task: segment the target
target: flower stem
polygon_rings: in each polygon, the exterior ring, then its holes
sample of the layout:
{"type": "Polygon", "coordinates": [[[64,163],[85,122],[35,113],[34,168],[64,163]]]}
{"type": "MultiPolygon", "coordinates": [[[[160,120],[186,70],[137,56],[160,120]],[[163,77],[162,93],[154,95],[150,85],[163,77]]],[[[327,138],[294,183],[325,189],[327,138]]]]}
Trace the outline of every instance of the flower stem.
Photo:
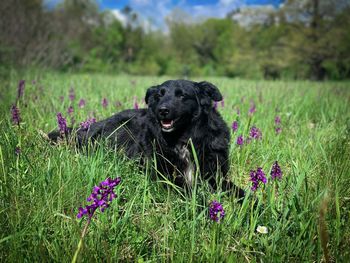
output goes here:
{"type": "Polygon", "coordinates": [[[86,234],[88,227],[91,221],[91,217],[89,215],[88,220],[82,232],[81,237],[79,241],[78,246],[75,252],[74,256],[72,260],[72,263],[75,263],[77,260],[78,255],[82,247],[83,243],[83,239],[86,234]]]}

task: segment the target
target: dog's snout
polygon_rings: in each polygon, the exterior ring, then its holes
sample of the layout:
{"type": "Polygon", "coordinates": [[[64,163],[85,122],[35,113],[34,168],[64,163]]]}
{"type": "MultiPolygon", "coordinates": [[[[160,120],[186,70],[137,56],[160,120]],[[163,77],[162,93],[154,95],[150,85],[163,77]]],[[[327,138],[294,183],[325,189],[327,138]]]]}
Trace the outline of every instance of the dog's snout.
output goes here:
{"type": "Polygon", "coordinates": [[[169,113],[169,109],[167,107],[163,106],[159,108],[158,111],[160,116],[166,117],[169,113]]]}

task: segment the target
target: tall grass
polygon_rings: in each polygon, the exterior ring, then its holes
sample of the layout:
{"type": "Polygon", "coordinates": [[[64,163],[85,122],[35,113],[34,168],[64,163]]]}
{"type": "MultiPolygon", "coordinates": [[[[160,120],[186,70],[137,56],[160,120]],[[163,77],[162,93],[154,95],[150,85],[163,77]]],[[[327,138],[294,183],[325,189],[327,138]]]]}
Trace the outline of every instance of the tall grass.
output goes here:
{"type": "Polygon", "coordinates": [[[51,145],[41,137],[40,130],[48,132],[56,128],[56,114],[61,111],[70,123],[67,110],[71,104],[74,108],[75,126],[92,114],[99,120],[123,109],[132,108],[135,99],[144,107],[142,99],[148,86],[161,83],[167,78],[96,75],[76,75],[49,73],[28,73],[23,75],[13,74],[2,94],[0,129],[0,262],[14,262],[71,261],[76,250],[86,219],[77,220],[77,208],[84,203],[93,186],[108,177],[121,176],[122,182],[117,188],[118,197],[106,211],[95,215],[85,237],[82,250],[78,257],[79,261],[180,262],[290,262],[333,261],[346,262],[350,261],[350,189],[350,96],[349,83],[330,83],[237,80],[218,78],[205,79],[216,84],[224,95],[226,105],[217,107],[229,126],[235,120],[239,120],[239,130],[232,134],[230,149],[230,177],[238,185],[247,190],[248,196],[241,205],[232,197],[210,192],[206,184],[198,182],[194,190],[189,193],[179,189],[161,177],[154,178],[149,168],[139,170],[137,161],[127,160],[122,152],[115,152],[103,146],[89,153],[76,150],[72,145],[62,144],[58,146],[51,145]],[[16,101],[17,82],[21,79],[27,80],[24,95],[18,102],[22,120],[19,127],[11,123],[10,105],[16,101]],[[250,191],[249,171],[261,166],[268,177],[268,183],[254,192],[250,191]],[[210,221],[208,214],[208,203],[213,199],[220,200],[227,214],[220,224],[210,221]],[[246,138],[252,125],[262,130],[262,140],[255,140],[240,147],[236,143],[237,136],[242,134],[246,138]],[[269,175],[272,163],[277,160],[284,172],[281,180],[272,181],[269,175]],[[274,119],[278,115],[282,120],[282,132],[276,135],[274,119]],[[256,111],[251,117],[247,114],[252,100],[256,103],[256,111]],[[71,86],[75,91],[76,99],[70,103],[68,95],[71,86]],[[263,234],[255,231],[259,225],[267,227],[269,233],[263,234]],[[87,102],[85,107],[80,109],[77,102],[83,97],[87,102]],[[100,106],[104,96],[109,102],[107,109],[100,106]],[[21,153],[15,154],[16,147],[20,147],[21,153]],[[240,115],[235,111],[239,107],[240,115]]]}

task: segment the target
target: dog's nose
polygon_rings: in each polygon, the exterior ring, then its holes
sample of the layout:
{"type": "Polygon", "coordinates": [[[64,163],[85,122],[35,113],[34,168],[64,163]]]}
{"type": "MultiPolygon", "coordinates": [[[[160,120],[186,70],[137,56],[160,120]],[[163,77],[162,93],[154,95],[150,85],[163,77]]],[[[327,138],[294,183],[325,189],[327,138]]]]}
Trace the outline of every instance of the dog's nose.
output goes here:
{"type": "Polygon", "coordinates": [[[159,115],[165,117],[169,114],[169,109],[164,106],[162,107],[160,107],[158,111],[159,111],[159,115]]]}

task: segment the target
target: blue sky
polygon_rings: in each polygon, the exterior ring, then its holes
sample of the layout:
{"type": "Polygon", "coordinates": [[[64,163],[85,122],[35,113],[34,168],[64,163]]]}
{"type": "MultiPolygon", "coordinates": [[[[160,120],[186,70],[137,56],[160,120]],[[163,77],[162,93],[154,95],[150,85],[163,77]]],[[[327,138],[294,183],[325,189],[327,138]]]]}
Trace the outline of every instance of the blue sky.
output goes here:
{"type": "MultiPolygon", "coordinates": [[[[179,8],[187,13],[193,18],[202,18],[215,17],[222,18],[226,16],[226,14],[238,8],[252,7],[257,6],[263,6],[273,8],[277,8],[284,0],[201,0],[126,0],[96,0],[101,10],[110,9],[116,17],[123,22],[125,18],[121,11],[126,6],[130,6],[134,11],[138,13],[139,17],[144,23],[147,28],[165,28],[165,18],[170,15],[174,8],[179,8]]],[[[50,7],[64,0],[44,0],[50,7]]]]}
{"type": "MultiPolygon", "coordinates": [[[[175,7],[176,6],[182,6],[186,5],[190,7],[191,6],[199,6],[197,5],[206,6],[210,6],[219,4],[221,2],[231,3],[236,2],[240,2],[240,4],[245,5],[269,5],[278,6],[284,0],[254,0],[238,1],[234,1],[204,0],[188,0],[184,1],[178,0],[173,0],[169,1],[157,1],[160,2],[166,2],[171,6],[175,7]]],[[[98,0],[99,5],[103,9],[120,9],[127,5],[128,5],[132,6],[136,4],[137,5],[144,3],[144,4],[152,2],[153,1],[141,0],[137,1],[127,0],[98,0]]]]}

